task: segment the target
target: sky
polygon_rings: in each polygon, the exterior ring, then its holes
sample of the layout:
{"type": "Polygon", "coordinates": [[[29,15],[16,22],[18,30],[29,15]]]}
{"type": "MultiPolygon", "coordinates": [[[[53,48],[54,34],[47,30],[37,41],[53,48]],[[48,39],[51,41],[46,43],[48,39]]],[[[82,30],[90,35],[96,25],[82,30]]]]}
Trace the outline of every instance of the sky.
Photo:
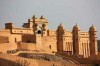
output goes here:
{"type": "Polygon", "coordinates": [[[39,19],[41,15],[44,15],[47,20],[48,18],[49,24],[49,29],[53,29],[56,30],[58,25],[61,23],[59,22],[61,22],[66,30],[71,31],[72,31],[73,26],[77,23],[81,30],[84,31],[89,31],[89,29],[92,24],[97,28],[98,34],[98,39],[100,39],[100,27],[99,29],[100,25],[100,0],[0,0],[0,28],[4,28],[5,23],[10,22],[14,23],[16,27],[21,27],[23,23],[26,23],[30,17],[31,19],[33,15],[36,15],[39,19]]]}

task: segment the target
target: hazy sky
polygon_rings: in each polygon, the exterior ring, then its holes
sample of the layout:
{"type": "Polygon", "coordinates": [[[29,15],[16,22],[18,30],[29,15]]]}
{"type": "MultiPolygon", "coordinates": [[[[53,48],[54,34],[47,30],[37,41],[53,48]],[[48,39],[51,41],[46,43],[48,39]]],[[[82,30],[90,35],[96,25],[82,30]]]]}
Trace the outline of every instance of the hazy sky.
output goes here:
{"type": "Polygon", "coordinates": [[[52,29],[57,29],[57,27],[61,21],[62,23],[66,29],[66,30],[70,30],[71,31],[73,27],[76,23],[80,26],[81,30],[86,31],[88,31],[89,27],[93,24],[97,27],[98,35],[100,40],[100,27],[99,29],[100,25],[100,0],[0,0],[0,28],[4,28],[4,24],[7,22],[13,22],[16,26],[17,27],[21,27],[23,23],[28,22],[26,21],[34,15],[34,14],[38,17],[40,18],[41,15],[43,15],[48,19],[49,23],[49,28],[52,29]]]}

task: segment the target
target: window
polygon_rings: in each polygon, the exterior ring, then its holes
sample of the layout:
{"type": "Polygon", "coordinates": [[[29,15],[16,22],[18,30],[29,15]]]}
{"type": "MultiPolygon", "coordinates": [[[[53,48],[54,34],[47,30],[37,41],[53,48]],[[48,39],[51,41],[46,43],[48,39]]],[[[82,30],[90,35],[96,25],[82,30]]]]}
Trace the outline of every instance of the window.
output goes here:
{"type": "Polygon", "coordinates": [[[49,49],[51,49],[51,45],[49,45],[49,49]]]}
{"type": "Polygon", "coordinates": [[[30,43],[32,41],[28,40],[27,39],[27,43],[30,43]]]}
{"type": "Polygon", "coordinates": [[[38,34],[41,34],[41,32],[42,31],[38,30],[38,34]]]}
{"type": "Polygon", "coordinates": [[[24,31],[19,31],[22,33],[24,31]]]}
{"type": "Polygon", "coordinates": [[[16,44],[17,40],[15,37],[15,42],[16,44]]]}

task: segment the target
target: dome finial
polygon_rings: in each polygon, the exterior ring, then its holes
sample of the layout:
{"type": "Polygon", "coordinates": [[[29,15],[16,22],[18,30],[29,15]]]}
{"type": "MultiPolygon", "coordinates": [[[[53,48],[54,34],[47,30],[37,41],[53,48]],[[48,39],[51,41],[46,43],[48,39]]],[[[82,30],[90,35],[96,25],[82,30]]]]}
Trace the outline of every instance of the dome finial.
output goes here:
{"type": "Polygon", "coordinates": [[[60,21],[60,26],[62,26],[62,23],[60,21]]]}
{"type": "Polygon", "coordinates": [[[94,27],[93,23],[92,26],[93,27],[94,27]]]}
{"type": "Polygon", "coordinates": [[[76,25],[72,28],[80,30],[80,28],[77,24],[76,22],[76,25]]]}
{"type": "Polygon", "coordinates": [[[31,18],[36,19],[37,19],[37,17],[35,15],[31,18]]]}
{"type": "Polygon", "coordinates": [[[94,28],[94,27],[93,23],[91,27],[94,28]]]}
{"type": "Polygon", "coordinates": [[[76,25],[77,27],[77,23],[76,21],[76,25]]]}
{"type": "Polygon", "coordinates": [[[43,15],[39,18],[41,19],[45,19],[45,17],[43,15]]]}
{"type": "Polygon", "coordinates": [[[64,29],[64,28],[61,22],[60,21],[60,26],[59,24],[58,29],[64,29]]]}
{"type": "Polygon", "coordinates": [[[92,24],[92,27],[91,25],[90,30],[96,31],[96,27],[92,24]]]}

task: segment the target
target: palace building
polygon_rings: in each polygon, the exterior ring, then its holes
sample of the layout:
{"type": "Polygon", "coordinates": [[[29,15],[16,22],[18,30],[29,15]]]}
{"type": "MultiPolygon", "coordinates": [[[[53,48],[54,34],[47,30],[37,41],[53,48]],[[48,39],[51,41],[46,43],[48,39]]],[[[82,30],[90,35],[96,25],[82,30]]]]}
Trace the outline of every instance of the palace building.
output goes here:
{"type": "Polygon", "coordinates": [[[76,24],[73,28],[72,31],[69,31],[64,28],[62,24],[59,25],[56,30],[52,30],[48,29],[48,20],[43,16],[42,16],[39,18],[38,19],[35,15],[30,19],[28,19],[28,23],[24,23],[21,28],[16,28],[12,22],[8,23],[5,24],[5,29],[1,29],[0,32],[0,52],[7,53],[9,53],[9,51],[18,49],[21,50],[29,50],[33,51],[37,50],[43,52],[50,52],[65,53],[69,55],[81,56],[85,58],[95,57],[93,56],[98,55],[97,37],[97,34],[96,27],[95,27],[92,25],[87,32],[81,31],[80,27],[76,24]]]}

